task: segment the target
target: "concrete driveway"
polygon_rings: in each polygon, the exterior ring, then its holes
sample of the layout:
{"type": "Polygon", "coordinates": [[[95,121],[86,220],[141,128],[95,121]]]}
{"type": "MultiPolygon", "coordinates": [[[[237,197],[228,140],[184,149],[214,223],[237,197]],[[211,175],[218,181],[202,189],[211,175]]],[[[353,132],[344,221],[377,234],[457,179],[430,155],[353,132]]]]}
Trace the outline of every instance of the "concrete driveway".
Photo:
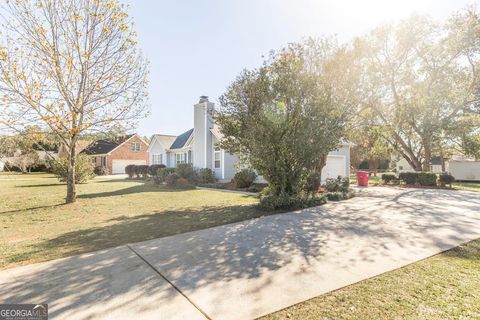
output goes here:
{"type": "Polygon", "coordinates": [[[360,191],[360,196],[350,200],[301,211],[276,215],[111,249],[93,253],[4,271],[0,272],[0,301],[16,302],[49,303],[51,318],[100,319],[110,318],[163,319],[251,319],[361,280],[408,264],[480,237],[480,194],[476,193],[439,190],[372,188],[360,191]]]}

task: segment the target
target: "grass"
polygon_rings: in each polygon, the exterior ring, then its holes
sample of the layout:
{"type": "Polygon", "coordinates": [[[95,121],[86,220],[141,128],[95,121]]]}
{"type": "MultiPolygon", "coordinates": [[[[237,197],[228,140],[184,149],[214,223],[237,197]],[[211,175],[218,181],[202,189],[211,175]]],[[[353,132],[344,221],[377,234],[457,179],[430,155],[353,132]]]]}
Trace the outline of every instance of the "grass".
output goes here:
{"type": "Polygon", "coordinates": [[[480,319],[480,239],[427,259],[335,291],[312,299],[290,307],[262,318],[262,320],[287,319],[412,319],[428,319],[432,320],[449,319],[480,319]]]}
{"type": "Polygon", "coordinates": [[[119,180],[95,180],[87,184],[78,185],[78,202],[67,205],[63,204],[67,187],[49,174],[8,174],[2,173],[0,177],[0,268],[12,267],[17,265],[49,260],[124,244],[187,232],[258,217],[264,214],[257,209],[255,198],[237,194],[206,190],[171,190],[139,181],[119,180]]]}
{"type": "Polygon", "coordinates": [[[452,186],[456,189],[461,190],[467,191],[480,192],[480,182],[454,182],[452,186]]]}

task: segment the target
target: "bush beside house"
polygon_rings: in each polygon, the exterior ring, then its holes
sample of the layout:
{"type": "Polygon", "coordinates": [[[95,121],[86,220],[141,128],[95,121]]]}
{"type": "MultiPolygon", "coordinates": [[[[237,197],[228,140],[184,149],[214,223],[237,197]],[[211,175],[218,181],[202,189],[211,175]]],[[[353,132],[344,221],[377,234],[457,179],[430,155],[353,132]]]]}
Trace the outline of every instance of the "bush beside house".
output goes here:
{"type": "Polygon", "coordinates": [[[100,176],[108,175],[109,173],[107,167],[103,166],[96,166],[94,169],[94,171],[95,175],[100,176]]]}
{"type": "Polygon", "coordinates": [[[445,186],[447,183],[451,189],[452,185],[452,184],[455,180],[455,179],[452,175],[448,174],[441,174],[439,177],[439,182],[440,182],[442,187],[446,187],[445,186]]]}
{"type": "Polygon", "coordinates": [[[131,164],[132,165],[127,165],[125,168],[125,172],[128,176],[129,178],[133,178],[135,175],[135,165],[131,164]]]}
{"type": "Polygon", "coordinates": [[[148,167],[148,174],[153,177],[154,176],[157,174],[158,170],[162,168],[166,168],[166,166],[162,164],[153,164],[148,167]]]}
{"type": "Polygon", "coordinates": [[[350,181],[348,177],[339,177],[336,179],[326,179],[325,186],[326,193],[326,197],[331,201],[338,201],[348,199],[353,197],[354,193],[350,189],[350,181]]]}
{"type": "Polygon", "coordinates": [[[176,171],[175,170],[174,168],[169,168],[163,167],[165,168],[160,168],[157,172],[155,178],[154,176],[154,181],[156,184],[160,184],[164,183],[167,177],[168,176],[176,171]]]}
{"type": "Polygon", "coordinates": [[[215,174],[214,174],[213,170],[212,170],[208,168],[201,168],[196,171],[196,179],[197,183],[202,184],[211,184],[216,182],[215,174]]]}

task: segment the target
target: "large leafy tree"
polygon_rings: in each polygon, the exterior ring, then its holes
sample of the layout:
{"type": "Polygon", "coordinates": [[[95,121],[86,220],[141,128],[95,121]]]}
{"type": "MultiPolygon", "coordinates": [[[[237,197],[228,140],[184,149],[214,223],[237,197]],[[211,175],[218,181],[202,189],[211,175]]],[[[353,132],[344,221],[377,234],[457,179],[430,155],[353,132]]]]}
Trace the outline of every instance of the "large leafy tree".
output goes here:
{"type": "Polygon", "coordinates": [[[407,160],[414,169],[428,171],[431,157],[436,154],[442,155],[451,148],[452,142],[458,135],[458,125],[470,113],[475,96],[475,89],[478,82],[478,64],[476,56],[467,47],[473,45],[468,40],[472,35],[466,30],[464,17],[459,17],[457,23],[443,25],[437,24],[426,18],[416,16],[399,23],[380,27],[371,32],[368,36],[356,40],[355,47],[363,66],[361,87],[365,94],[362,107],[371,111],[375,124],[383,127],[383,136],[396,151],[407,160]]]}
{"type": "Polygon", "coordinates": [[[82,134],[97,131],[104,132],[117,125],[130,126],[135,124],[135,120],[145,115],[145,107],[147,76],[147,64],[136,49],[135,33],[132,29],[132,22],[122,5],[116,0],[17,0],[5,2],[1,8],[4,26],[1,34],[0,53],[0,91],[2,102],[0,120],[2,124],[15,132],[19,132],[28,125],[38,125],[51,131],[66,147],[68,154],[67,204],[76,200],[75,178],[76,150],[77,141],[82,134]]]}
{"type": "Polygon", "coordinates": [[[0,157],[6,157],[8,165],[16,167],[23,173],[27,173],[30,168],[40,163],[39,156],[37,152],[34,148],[34,144],[29,136],[23,133],[18,135],[6,136],[0,136],[0,157]]]}
{"type": "Polygon", "coordinates": [[[367,161],[369,170],[378,169],[381,160],[390,160],[391,158],[392,148],[384,138],[384,126],[377,124],[371,110],[368,109],[362,110],[356,114],[355,120],[347,131],[346,135],[349,141],[353,142],[354,146],[351,150],[351,165],[358,168],[362,162],[367,161]]]}
{"type": "Polygon", "coordinates": [[[302,179],[304,175],[317,167],[320,158],[337,147],[344,133],[348,116],[345,105],[336,103],[333,87],[321,75],[315,60],[311,60],[310,50],[315,48],[305,44],[293,44],[277,52],[272,52],[261,68],[242,72],[230,86],[227,91],[220,99],[221,109],[217,114],[217,121],[224,136],[221,146],[228,151],[242,155],[255,170],[269,181],[272,191],[276,195],[293,195],[299,192],[302,179]]]}

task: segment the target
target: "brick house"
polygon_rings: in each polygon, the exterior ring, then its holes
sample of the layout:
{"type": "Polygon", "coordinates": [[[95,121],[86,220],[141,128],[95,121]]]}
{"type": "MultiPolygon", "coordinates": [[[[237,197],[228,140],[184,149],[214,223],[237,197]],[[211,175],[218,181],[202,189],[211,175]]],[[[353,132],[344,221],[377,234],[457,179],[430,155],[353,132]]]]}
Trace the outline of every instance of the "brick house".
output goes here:
{"type": "Polygon", "coordinates": [[[91,157],[94,166],[105,166],[110,174],[120,174],[125,173],[125,167],[130,164],[141,165],[146,165],[148,161],[148,144],[137,134],[118,137],[111,139],[106,139],[98,140],[92,143],[81,152],[88,155],[91,157]]]}

